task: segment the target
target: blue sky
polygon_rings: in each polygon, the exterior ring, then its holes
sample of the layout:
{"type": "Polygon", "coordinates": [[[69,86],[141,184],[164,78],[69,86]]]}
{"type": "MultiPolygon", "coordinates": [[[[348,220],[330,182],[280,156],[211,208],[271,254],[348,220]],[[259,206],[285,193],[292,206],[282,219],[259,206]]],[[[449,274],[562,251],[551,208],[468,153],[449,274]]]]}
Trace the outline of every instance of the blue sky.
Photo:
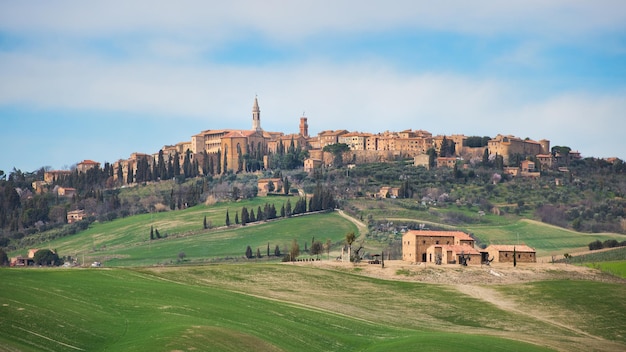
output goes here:
{"type": "Polygon", "coordinates": [[[43,166],[61,170],[88,158],[104,163],[127,158],[133,152],[155,153],[164,145],[190,140],[191,136],[205,129],[250,128],[253,98],[258,95],[263,129],[297,133],[299,118],[305,112],[312,135],[327,129],[373,132],[425,129],[433,133],[490,136],[508,133],[522,138],[549,139],[553,145],[566,145],[586,156],[626,158],[626,1],[551,0],[501,1],[230,1],[226,4],[206,1],[0,1],[0,138],[5,146],[0,156],[0,170],[33,171],[43,166]]]}

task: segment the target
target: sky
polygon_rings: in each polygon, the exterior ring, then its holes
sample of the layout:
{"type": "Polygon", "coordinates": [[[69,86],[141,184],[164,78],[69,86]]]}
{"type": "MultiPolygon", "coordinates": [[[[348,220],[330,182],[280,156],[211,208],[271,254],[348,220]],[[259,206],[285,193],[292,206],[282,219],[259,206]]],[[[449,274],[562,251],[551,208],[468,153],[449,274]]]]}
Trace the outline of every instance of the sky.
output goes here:
{"type": "Polygon", "coordinates": [[[372,133],[422,129],[437,135],[495,136],[501,134],[534,139],[549,139],[552,146],[567,146],[587,157],[618,157],[626,161],[626,0],[422,1],[418,0],[214,1],[0,1],[0,170],[10,173],[14,168],[28,173],[40,168],[67,169],[85,159],[112,163],[135,152],[155,153],[164,146],[191,140],[191,136],[207,129],[251,129],[253,98],[258,98],[264,130],[297,133],[300,116],[308,117],[309,134],[339,129],[372,133]]]}

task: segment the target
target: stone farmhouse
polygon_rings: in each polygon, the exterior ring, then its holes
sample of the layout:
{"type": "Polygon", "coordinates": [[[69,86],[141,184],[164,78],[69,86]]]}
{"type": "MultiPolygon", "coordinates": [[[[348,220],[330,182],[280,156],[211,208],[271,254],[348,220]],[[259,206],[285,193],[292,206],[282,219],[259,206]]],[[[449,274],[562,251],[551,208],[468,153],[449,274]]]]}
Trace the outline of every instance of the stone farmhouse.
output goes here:
{"type": "Polygon", "coordinates": [[[517,258],[517,262],[522,263],[531,263],[536,262],[536,255],[535,250],[528,246],[524,245],[492,245],[483,250],[475,249],[475,241],[472,237],[465,233],[460,231],[420,231],[412,230],[406,232],[402,238],[402,259],[407,262],[420,263],[449,264],[461,263],[462,259],[469,265],[479,265],[487,261],[502,262],[513,262],[513,257],[514,251],[517,258]]]}
{"type": "Polygon", "coordinates": [[[532,248],[526,245],[490,245],[484,251],[488,253],[490,260],[492,257],[494,262],[507,263],[512,263],[514,260],[514,253],[517,257],[516,261],[519,263],[532,263],[536,262],[536,251],[532,248]]]}
{"type": "Polygon", "coordinates": [[[70,224],[79,221],[83,220],[86,216],[86,214],[84,210],[75,210],[71,211],[67,211],[67,223],[70,224]]]}
{"type": "MultiPolygon", "coordinates": [[[[443,252],[444,246],[466,246],[468,251],[474,248],[475,241],[472,237],[465,233],[460,231],[420,231],[412,230],[406,232],[402,238],[402,257],[404,261],[415,262],[430,262],[434,263],[436,259],[433,253],[443,252]],[[437,250],[432,249],[429,251],[430,246],[441,246],[437,250]]],[[[476,264],[480,264],[479,260],[476,264]]]]}

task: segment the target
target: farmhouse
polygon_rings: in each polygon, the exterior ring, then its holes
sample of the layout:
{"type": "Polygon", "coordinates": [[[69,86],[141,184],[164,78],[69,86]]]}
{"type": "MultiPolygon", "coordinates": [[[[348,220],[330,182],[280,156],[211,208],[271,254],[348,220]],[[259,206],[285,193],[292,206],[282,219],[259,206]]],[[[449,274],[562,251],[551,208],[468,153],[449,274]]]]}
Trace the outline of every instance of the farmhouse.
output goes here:
{"type": "Polygon", "coordinates": [[[74,210],[72,211],[68,211],[67,214],[67,223],[69,224],[74,223],[74,222],[83,220],[86,216],[86,214],[84,210],[74,210]]]}
{"type": "Polygon", "coordinates": [[[258,190],[258,196],[265,196],[269,193],[281,193],[283,186],[281,178],[262,178],[264,179],[259,179],[257,184],[258,190]]]}
{"type": "Polygon", "coordinates": [[[10,265],[11,267],[18,266],[27,266],[34,265],[34,257],[35,253],[40,249],[29,249],[27,257],[24,257],[20,255],[10,258],[10,265]]]}
{"type": "Polygon", "coordinates": [[[490,259],[490,261],[492,257],[494,262],[513,262],[514,253],[517,257],[515,262],[522,263],[536,263],[536,253],[534,249],[526,245],[490,245],[484,250],[487,252],[490,259]]]}
{"type": "Polygon", "coordinates": [[[399,195],[400,187],[396,187],[382,186],[378,194],[379,198],[397,198],[399,195]]]}
{"type": "MultiPolygon", "coordinates": [[[[404,261],[415,262],[435,262],[437,253],[443,256],[444,246],[460,246],[468,248],[453,247],[445,247],[446,255],[447,260],[451,261],[458,257],[465,248],[466,254],[475,251],[474,246],[475,242],[473,238],[464,232],[458,231],[417,231],[413,230],[405,233],[402,238],[402,257],[404,261]],[[440,246],[440,249],[433,248],[429,251],[430,246],[440,246]],[[447,256],[450,252],[450,257],[447,256]]],[[[480,264],[480,258],[476,261],[480,264]]]]}
{"type": "Polygon", "coordinates": [[[429,247],[428,247],[426,251],[428,262],[440,264],[452,264],[461,263],[463,257],[468,265],[480,265],[482,262],[482,254],[476,249],[468,245],[434,245],[429,247]]]}

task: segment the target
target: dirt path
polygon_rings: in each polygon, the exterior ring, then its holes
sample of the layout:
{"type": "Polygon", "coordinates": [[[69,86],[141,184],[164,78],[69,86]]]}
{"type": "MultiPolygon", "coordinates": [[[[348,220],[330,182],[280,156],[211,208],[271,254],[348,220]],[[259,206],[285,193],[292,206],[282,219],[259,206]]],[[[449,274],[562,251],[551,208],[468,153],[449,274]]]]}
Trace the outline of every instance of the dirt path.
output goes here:
{"type": "Polygon", "coordinates": [[[357,227],[359,233],[359,237],[361,236],[365,236],[368,231],[367,225],[361,221],[355,218],[344,213],[344,211],[339,209],[335,209],[337,210],[338,214],[354,223],[357,227]]]}

